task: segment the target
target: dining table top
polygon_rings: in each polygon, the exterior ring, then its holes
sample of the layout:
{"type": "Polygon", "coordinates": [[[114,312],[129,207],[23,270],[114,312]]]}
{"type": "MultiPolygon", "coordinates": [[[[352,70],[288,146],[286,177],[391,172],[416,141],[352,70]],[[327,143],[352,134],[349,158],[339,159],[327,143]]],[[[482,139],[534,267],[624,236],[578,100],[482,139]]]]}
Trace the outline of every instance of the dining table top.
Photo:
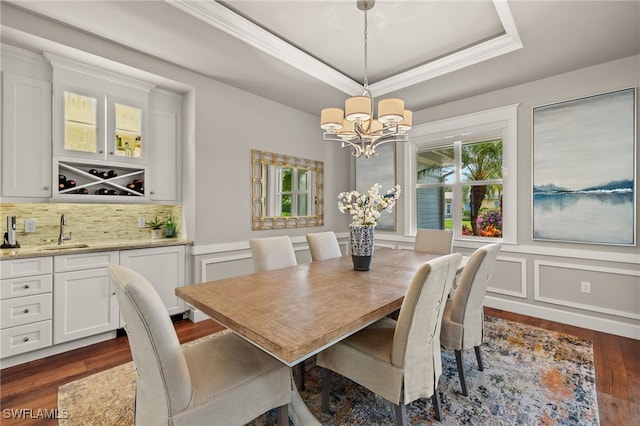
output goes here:
{"type": "Polygon", "coordinates": [[[350,255],[285,268],[260,272],[176,288],[176,295],[234,332],[291,366],[319,352],[325,348],[400,308],[406,291],[415,272],[422,264],[439,256],[434,254],[376,247],[370,271],[354,271],[350,255]]]}

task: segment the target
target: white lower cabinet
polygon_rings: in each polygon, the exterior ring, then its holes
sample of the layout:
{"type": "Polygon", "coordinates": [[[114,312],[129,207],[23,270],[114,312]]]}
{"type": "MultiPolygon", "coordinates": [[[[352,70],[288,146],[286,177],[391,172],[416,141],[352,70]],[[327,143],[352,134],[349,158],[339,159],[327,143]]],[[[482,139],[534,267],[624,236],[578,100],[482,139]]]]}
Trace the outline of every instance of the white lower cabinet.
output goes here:
{"type": "Polygon", "coordinates": [[[175,296],[175,288],[185,286],[185,246],[172,246],[166,247],[120,251],[120,265],[127,267],[139,273],[151,283],[161,298],[170,315],[182,313],[185,311],[185,302],[175,296]]]}
{"type": "Polygon", "coordinates": [[[186,249],[184,245],[173,246],[126,250],[118,250],[21,259],[3,260],[0,266],[0,359],[10,359],[10,366],[20,357],[34,359],[35,351],[42,349],[48,355],[55,352],[56,345],[81,339],[89,340],[122,327],[117,299],[107,268],[108,264],[120,264],[138,272],[152,284],[167,308],[168,316],[185,312],[186,304],[175,296],[175,288],[186,285],[186,249]]]}
{"type": "Polygon", "coordinates": [[[116,298],[107,269],[109,263],[118,263],[118,251],[59,256],[54,258],[54,277],[53,304],[54,308],[53,323],[53,343],[57,344],[117,329],[119,325],[119,310],[116,298]]]}
{"type": "Polygon", "coordinates": [[[36,258],[3,260],[0,265],[0,359],[52,346],[52,256],[36,258]]]}

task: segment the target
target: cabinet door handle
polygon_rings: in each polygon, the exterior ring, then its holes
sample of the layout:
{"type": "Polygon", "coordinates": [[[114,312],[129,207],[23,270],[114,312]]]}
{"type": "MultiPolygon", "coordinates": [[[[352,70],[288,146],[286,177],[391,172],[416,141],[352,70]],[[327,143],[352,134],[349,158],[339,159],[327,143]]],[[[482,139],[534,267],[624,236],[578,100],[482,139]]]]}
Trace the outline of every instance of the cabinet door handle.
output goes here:
{"type": "Polygon", "coordinates": [[[105,152],[103,150],[99,150],[100,155],[101,154],[105,152]]]}
{"type": "Polygon", "coordinates": [[[114,292],[111,294],[114,296],[117,294],[114,292]]]}
{"type": "Polygon", "coordinates": [[[49,187],[48,186],[44,186],[44,190],[49,190],[49,187]]]}
{"type": "Polygon", "coordinates": [[[25,289],[29,289],[30,288],[29,284],[25,284],[24,287],[25,289]]]}
{"type": "Polygon", "coordinates": [[[155,194],[155,191],[150,191],[151,196],[152,195],[155,194]]]}
{"type": "Polygon", "coordinates": [[[27,314],[28,312],[29,314],[29,309],[27,308],[26,307],[23,311],[23,313],[27,314]]]}
{"type": "Polygon", "coordinates": [[[24,337],[23,340],[23,342],[28,342],[30,340],[29,337],[24,337]]]}
{"type": "Polygon", "coordinates": [[[110,155],[114,155],[114,152],[109,152],[110,155]]]}

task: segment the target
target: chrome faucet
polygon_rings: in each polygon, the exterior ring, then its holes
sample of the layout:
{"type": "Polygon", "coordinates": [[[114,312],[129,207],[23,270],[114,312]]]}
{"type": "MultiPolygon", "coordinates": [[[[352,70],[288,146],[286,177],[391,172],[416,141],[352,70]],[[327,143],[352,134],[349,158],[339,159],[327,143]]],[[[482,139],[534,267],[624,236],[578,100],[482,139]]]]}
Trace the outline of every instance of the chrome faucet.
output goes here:
{"type": "Polygon", "coordinates": [[[69,232],[69,236],[67,237],[64,236],[64,227],[66,224],[66,218],[64,214],[62,214],[60,220],[60,228],[58,240],[58,245],[63,245],[64,241],[71,240],[72,238],[72,234],[73,233],[69,232]]]}

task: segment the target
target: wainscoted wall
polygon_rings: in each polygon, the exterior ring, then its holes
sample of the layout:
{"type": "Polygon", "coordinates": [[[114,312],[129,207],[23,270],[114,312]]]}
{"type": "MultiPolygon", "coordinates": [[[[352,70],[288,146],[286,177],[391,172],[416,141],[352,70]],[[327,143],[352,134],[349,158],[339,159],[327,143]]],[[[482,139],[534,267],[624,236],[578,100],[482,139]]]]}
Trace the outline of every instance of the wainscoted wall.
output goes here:
{"type": "Polygon", "coordinates": [[[6,232],[6,216],[17,216],[16,238],[20,245],[24,247],[50,244],[56,242],[59,234],[60,218],[63,213],[66,217],[65,235],[72,231],[73,242],[89,243],[94,241],[115,240],[134,240],[150,238],[150,229],[138,227],[138,218],[144,218],[148,222],[156,217],[164,221],[171,215],[176,225],[177,236],[181,237],[182,221],[182,206],[178,205],[85,204],[73,203],[0,203],[0,218],[2,233],[6,232]],[[25,233],[25,219],[36,219],[36,232],[30,233],[25,233]]]}
{"type": "MultiPolygon", "coordinates": [[[[191,247],[191,252],[194,256],[194,282],[203,282],[231,277],[254,272],[253,261],[248,241],[242,242],[191,247]]],[[[308,245],[304,236],[295,236],[291,238],[295,251],[298,264],[309,263],[311,260],[308,245]]],[[[343,253],[347,253],[348,233],[336,234],[343,253]]]]}
{"type": "MultiPolygon", "coordinates": [[[[503,245],[485,298],[485,306],[497,308],[628,337],[640,339],[640,293],[638,286],[640,271],[637,256],[633,254],[616,254],[606,251],[555,249],[548,248],[542,249],[531,246],[503,245]],[[582,293],[581,286],[583,281],[589,282],[590,293],[582,293]],[[611,292],[632,296],[623,298],[604,296],[611,292]]],[[[194,258],[194,282],[204,282],[253,272],[253,263],[248,242],[232,243],[191,247],[194,258]]],[[[376,237],[376,247],[413,250],[414,238],[378,233],[376,237]]],[[[308,247],[304,237],[292,237],[298,263],[310,262],[308,247]]],[[[454,251],[469,256],[481,243],[459,243],[454,246],[454,251]]],[[[337,233],[344,254],[348,252],[348,233],[337,233]]]]}

